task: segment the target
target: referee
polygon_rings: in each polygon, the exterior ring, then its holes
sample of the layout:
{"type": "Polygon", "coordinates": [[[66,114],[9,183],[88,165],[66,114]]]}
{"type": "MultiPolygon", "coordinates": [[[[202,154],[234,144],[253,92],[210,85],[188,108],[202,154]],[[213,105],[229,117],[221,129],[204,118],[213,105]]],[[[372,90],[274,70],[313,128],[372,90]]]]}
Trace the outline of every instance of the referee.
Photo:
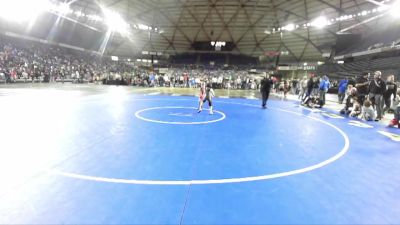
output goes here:
{"type": "Polygon", "coordinates": [[[267,108],[266,104],[269,97],[270,91],[273,84],[273,82],[271,78],[268,78],[268,75],[264,77],[264,78],[261,82],[261,87],[260,91],[262,96],[262,108],[265,109],[267,108]]]}

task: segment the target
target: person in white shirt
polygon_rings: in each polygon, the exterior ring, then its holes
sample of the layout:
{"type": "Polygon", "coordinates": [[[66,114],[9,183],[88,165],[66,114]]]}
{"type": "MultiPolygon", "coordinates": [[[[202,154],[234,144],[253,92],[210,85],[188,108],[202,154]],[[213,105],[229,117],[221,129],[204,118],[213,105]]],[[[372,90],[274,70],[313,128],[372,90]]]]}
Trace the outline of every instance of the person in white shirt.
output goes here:
{"type": "Polygon", "coordinates": [[[221,76],[219,77],[218,78],[218,87],[221,88],[222,86],[223,81],[223,77],[221,76]]]}
{"type": "Polygon", "coordinates": [[[195,80],[196,87],[199,87],[200,85],[200,78],[198,77],[196,77],[195,80]]]}
{"type": "Polygon", "coordinates": [[[236,81],[236,89],[240,89],[241,87],[241,82],[242,82],[240,77],[238,77],[236,81]]]}
{"type": "Polygon", "coordinates": [[[163,78],[164,79],[165,87],[167,84],[170,85],[169,82],[170,82],[169,79],[168,75],[166,73],[163,78]]]}
{"type": "Polygon", "coordinates": [[[376,116],[376,114],[372,106],[372,104],[369,100],[365,100],[363,105],[362,107],[361,118],[367,120],[367,121],[371,121],[375,120],[376,116]]]}
{"type": "Polygon", "coordinates": [[[24,77],[25,83],[28,78],[28,73],[24,70],[23,70],[22,75],[23,79],[24,77]]]}
{"type": "Polygon", "coordinates": [[[0,79],[5,80],[6,80],[5,77],[5,73],[1,72],[0,75],[0,79]]]}
{"type": "Polygon", "coordinates": [[[305,94],[306,94],[307,90],[307,85],[308,81],[307,76],[304,76],[302,80],[298,83],[300,83],[300,92],[298,97],[299,99],[303,99],[305,94]]]}

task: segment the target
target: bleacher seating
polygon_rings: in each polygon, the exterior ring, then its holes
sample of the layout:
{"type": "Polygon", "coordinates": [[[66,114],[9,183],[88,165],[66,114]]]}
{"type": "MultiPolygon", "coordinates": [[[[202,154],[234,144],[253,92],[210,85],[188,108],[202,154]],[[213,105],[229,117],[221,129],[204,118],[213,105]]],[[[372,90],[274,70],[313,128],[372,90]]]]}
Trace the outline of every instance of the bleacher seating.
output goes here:
{"type": "Polygon", "coordinates": [[[391,46],[394,44],[398,43],[400,39],[400,29],[385,29],[387,30],[382,30],[372,33],[372,34],[365,37],[356,45],[354,45],[340,52],[337,52],[336,55],[344,55],[362,51],[370,50],[378,48],[387,46],[391,46]]]}
{"type": "MultiPolygon", "coordinates": [[[[341,77],[346,76],[354,76],[359,75],[363,72],[372,72],[376,70],[387,71],[392,71],[389,73],[397,75],[400,73],[400,56],[395,57],[379,58],[378,59],[368,60],[368,59],[341,64],[326,64],[318,67],[317,73],[324,74],[328,74],[341,77]]],[[[386,74],[388,73],[383,73],[386,74]]]]}

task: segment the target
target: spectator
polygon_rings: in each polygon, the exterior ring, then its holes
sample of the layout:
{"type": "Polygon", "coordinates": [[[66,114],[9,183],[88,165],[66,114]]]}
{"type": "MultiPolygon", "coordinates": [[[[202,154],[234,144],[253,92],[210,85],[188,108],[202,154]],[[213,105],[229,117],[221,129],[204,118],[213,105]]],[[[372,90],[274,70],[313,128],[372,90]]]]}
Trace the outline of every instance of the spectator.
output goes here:
{"type": "Polygon", "coordinates": [[[395,99],[394,103],[392,107],[394,108],[394,117],[389,124],[389,127],[393,127],[397,125],[399,129],[400,127],[400,95],[400,89],[398,90],[397,91],[397,97],[395,99]]]}
{"type": "Polygon", "coordinates": [[[369,87],[369,80],[368,82],[369,74],[370,73],[363,73],[362,75],[357,78],[355,86],[357,88],[358,100],[362,105],[364,101],[366,96],[368,95],[369,90],[368,85],[369,87]]]}
{"type": "Polygon", "coordinates": [[[397,89],[397,94],[395,98],[393,99],[393,103],[391,107],[391,110],[395,111],[397,106],[400,105],[400,88],[397,89]]]}
{"type": "Polygon", "coordinates": [[[348,79],[346,78],[342,79],[339,83],[338,90],[338,96],[339,104],[343,104],[343,103],[345,96],[348,83],[348,79]]]}
{"type": "Polygon", "coordinates": [[[375,120],[378,121],[382,119],[383,103],[383,94],[386,88],[385,82],[381,79],[381,75],[382,76],[380,71],[376,71],[374,74],[374,79],[375,80],[371,81],[369,88],[370,90],[369,97],[370,101],[374,103],[375,109],[377,113],[377,116],[375,120]]]}
{"type": "Polygon", "coordinates": [[[283,83],[283,95],[284,99],[287,99],[287,93],[289,92],[291,87],[290,86],[288,81],[284,80],[283,83]]]}
{"type": "Polygon", "coordinates": [[[319,87],[320,81],[321,79],[316,76],[315,78],[314,76],[313,82],[313,86],[312,95],[314,96],[318,96],[319,94],[319,87]]]}
{"type": "Polygon", "coordinates": [[[292,94],[294,95],[298,95],[299,93],[299,87],[298,85],[299,81],[295,79],[291,81],[293,82],[291,84],[292,90],[292,94]]]}
{"type": "Polygon", "coordinates": [[[302,100],[302,102],[305,102],[306,99],[312,95],[314,84],[314,80],[313,76],[310,76],[310,78],[307,83],[307,91],[305,96],[302,100]]]}
{"type": "Polygon", "coordinates": [[[307,85],[308,81],[307,76],[304,76],[302,80],[298,83],[300,83],[300,92],[298,97],[299,99],[303,99],[307,92],[307,85]]]}
{"type": "Polygon", "coordinates": [[[384,110],[383,108],[383,113],[391,108],[392,100],[392,94],[394,99],[396,96],[397,86],[394,79],[394,75],[389,75],[391,76],[388,76],[386,84],[386,89],[383,94],[383,95],[385,106],[384,110]]]}
{"type": "Polygon", "coordinates": [[[352,85],[354,88],[356,85],[356,81],[355,77],[350,77],[348,80],[348,85],[352,85]]]}
{"type": "Polygon", "coordinates": [[[319,88],[319,96],[320,104],[321,106],[325,105],[325,96],[329,89],[330,85],[330,83],[328,78],[325,74],[321,79],[320,81],[319,88]]]}

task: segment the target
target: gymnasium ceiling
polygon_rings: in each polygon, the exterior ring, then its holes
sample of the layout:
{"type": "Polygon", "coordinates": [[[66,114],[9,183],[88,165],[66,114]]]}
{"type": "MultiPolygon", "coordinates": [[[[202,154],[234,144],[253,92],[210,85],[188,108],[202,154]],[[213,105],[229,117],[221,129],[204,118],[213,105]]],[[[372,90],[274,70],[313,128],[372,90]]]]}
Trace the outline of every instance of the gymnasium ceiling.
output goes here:
{"type": "MultiPolygon", "coordinates": [[[[231,53],[248,55],[258,57],[270,51],[287,52],[281,58],[291,61],[301,61],[322,58],[322,53],[329,50],[335,43],[338,36],[337,32],[370,18],[366,16],[358,16],[349,20],[335,21],[330,25],[321,29],[310,26],[306,28],[301,26],[321,16],[331,19],[349,15],[356,15],[363,11],[371,10],[370,17],[374,16],[373,9],[386,2],[381,0],[244,0],[69,0],[71,8],[89,14],[101,15],[101,5],[120,14],[123,19],[129,23],[131,27],[143,24],[153,28],[152,32],[132,28],[128,39],[116,33],[111,37],[107,46],[106,54],[115,55],[128,55],[137,54],[143,51],[154,51],[166,54],[176,54],[188,52],[193,52],[192,43],[198,41],[221,41],[232,42],[237,46],[231,53]],[[301,25],[299,29],[280,32],[276,30],[289,24],[301,25]]],[[[369,32],[376,22],[370,22],[352,28],[348,32],[369,32]]],[[[86,20],[82,19],[81,23],[91,23],[86,20]]],[[[106,33],[104,26],[102,32],[106,33]]]]}

